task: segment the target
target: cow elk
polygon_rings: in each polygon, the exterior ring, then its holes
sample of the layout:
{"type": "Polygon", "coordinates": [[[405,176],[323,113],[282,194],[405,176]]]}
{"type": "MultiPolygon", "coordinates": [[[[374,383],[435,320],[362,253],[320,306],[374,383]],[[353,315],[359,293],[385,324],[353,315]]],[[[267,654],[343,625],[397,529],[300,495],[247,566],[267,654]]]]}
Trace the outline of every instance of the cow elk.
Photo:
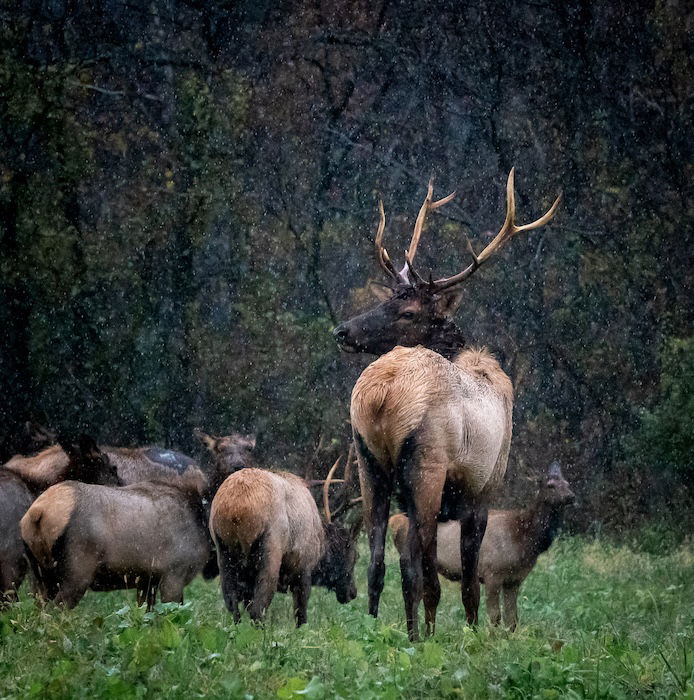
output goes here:
{"type": "MultiPolygon", "coordinates": [[[[0,603],[14,601],[17,597],[17,592],[26,574],[27,568],[24,547],[20,533],[20,520],[28,509],[36,495],[36,484],[33,492],[20,476],[8,469],[0,469],[0,603]]],[[[69,458],[62,473],[62,477],[91,483],[110,484],[119,484],[118,476],[111,465],[105,465],[92,458],[92,450],[96,448],[92,440],[85,435],[73,441],[64,436],[60,439],[69,458]],[[75,459],[75,455],[81,451],[84,459],[75,459]]]]}
{"type": "Polygon", "coordinates": [[[232,474],[223,483],[212,502],[210,522],[210,529],[217,551],[224,602],[237,623],[240,618],[239,604],[243,604],[255,622],[262,619],[276,591],[293,593],[295,619],[298,627],[307,621],[307,606],[311,585],[320,585],[334,591],[339,603],[347,603],[357,595],[352,573],[356,560],[356,537],[358,528],[347,529],[332,522],[322,522],[315,502],[304,480],[288,472],[274,472],[253,468],[246,468],[232,474]]]}
{"type": "Polygon", "coordinates": [[[392,289],[379,292],[382,304],[338,326],[333,332],[341,350],[379,355],[362,373],[352,391],[351,420],[358,454],[360,478],[371,553],[369,572],[369,612],[376,617],[385,573],[384,548],[391,496],[398,491],[403,508],[415,526],[410,529],[400,562],[408,632],[412,639],[418,638],[417,610],[423,596],[427,631],[433,633],[440,590],[436,569],[437,518],[458,520],[462,526],[461,555],[463,566],[461,592],[469,624],[477,621],[479,598],[477,567],[479,549],[486,526],[486,503],[504,476],[511,439],[513,391],[510,380],[493,357],[484,350],[465,349],[463,336],[451,317],[462,301],[461,285],[515,234],[541,227],[554,217],[560,199],[538,220],[518,227],[515,222],[514,170],[510,172],[506,189],[507,213],[499,234],[477,255],[468,241],[472,261],[467,268],[448,278],[424,280],[414,268],[414,259],[427,214],[452,200],[453,194],[434,202],[432,182],[419,212],[403,269],[396,270],[382,242],[386,222],[382,202],[375,244],[378,263],[392,281],[392,289]]]}
{"type": "Polygon", "coordinates": [[[234,433],[227,436],[216,437],[196,428],[194,432],[195,437],[202,442],[207,449],[210,462],[210,471],[220,483],[211,484],[211,488],[215,492],[227,476],[241,469],[254,466],[254,461],[252,453],[256,445],[256,439],[255,435],[234,433]]]}
{"type": "MultiPolygon", "coordinates": [[[[48,488],[31,506],[20,521],[21,535],[43,596],[72,608],[81,600],[88,587],[100,591],[136,587],[138,604],[146,602],[151,609],[159,588],[162,602],[182,601],[184,588],[209,560],[212,548],[203,501],[206,490],[198,469],[181,473],[166,467],[160,480],[144,481],[121,487],[87,484],[75,481],[64,481],[48,488]],[[180,477],[170,480],[165,478],[173,471],[180,477]]],[[[102,452],[93,444],[81,443],[82,451],[70,452],[70,463],[90,463],[94,469],[99,461],[101,472],[111,468],[114,478],[122,471],[113,464],[109,452],[102,452]]]]}
{"type": "MultiPolygon", "coordinates": [[[[539,490],[531,506],[523,510],[489,510],[486,530],[480,547],[478,571],[479,581],[485,585],[488,616],[493,625],[498,625],[501,619],[500,594],[503,590],[504,604],[504,624],[513,631],[518,623],[517,599],[520,586],[533,568],[539,555],[549,548],[561,523],[564,507],[574,502],[575,497],[561,471],[559,464],[554,462],[541,482],[539,490]]],[[[439,572],[448,579],[456,581],[461,579],[460,534],[460,522],[450,521],[438,525],[437,550],[437,567],[439,572]]],[[[393,515],[389,522],[395,545],[399,552],[405,551],[408,529],[408,518],[403,514],[393,515]]]]}
{"type": "MultiPolygon", "coordinates": [[[[116,469],[118,483],[125,485],[151,480],[162,480],[185,489],[193,488],[202,493],[207,487],[207,481],[199,466],[189,457],[177,451],[158,447],[126,448],[102,447],[98,449],[94,443],[95,453],[108,455],[108,463],[116,469]]],[[[57,444],[49,447],[32,456],[14,456],[3,467],[20,476],[36,494],[55,484],[71,479],[83,480],[71,470],[88,467],[89,451],[86,447],[64,439],[59,439],[57,444]],[[69,452],[72,447],[77,451],[77,460],[72,462],[69,452]]],[[[100,456],[96,456],[96,463],[102,464],[100,456]]]]}

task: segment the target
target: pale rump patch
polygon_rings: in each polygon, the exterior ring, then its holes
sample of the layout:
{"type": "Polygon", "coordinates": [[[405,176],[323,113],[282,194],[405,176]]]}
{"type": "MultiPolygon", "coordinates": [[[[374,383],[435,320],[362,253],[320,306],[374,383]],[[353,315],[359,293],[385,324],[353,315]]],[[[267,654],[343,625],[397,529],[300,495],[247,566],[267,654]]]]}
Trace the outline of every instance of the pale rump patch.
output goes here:
{"type": "Polygon", "coordinates": [[[75,509],[77,495],[75,488],[76,482],[65,482],[53,486],[48,489],[35,500],[20,522],[20,529],[22,538],[42,566],[50,567],[54,564],[51,553],[53,547],[58,538],[65,532],[75,509]]]}
{"type": "Polygon", "coordinates": [[[323,553],[324,543],[323,526],[314,500],[303,479],[286,472],[272,472],[260,469],[246,468],[232,474],[223,483],[212,502],[210,521],[210,528],[213,538],[218,538],[229,546],[240,545],[245,554],[261,536],[269,536],[273,545],[281,547],[285,559],[290,559],[295,566],[311,569],[317,564],[323,553]]]}

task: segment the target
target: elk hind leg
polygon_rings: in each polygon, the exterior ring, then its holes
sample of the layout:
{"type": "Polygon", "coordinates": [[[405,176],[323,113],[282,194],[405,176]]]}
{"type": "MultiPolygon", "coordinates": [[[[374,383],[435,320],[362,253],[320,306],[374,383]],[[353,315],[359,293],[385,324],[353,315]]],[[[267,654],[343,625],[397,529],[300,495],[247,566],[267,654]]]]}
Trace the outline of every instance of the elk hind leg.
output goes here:
{"type": "Polygon", "coordinates": [[[489,619],[491,624],[495,626],[499,625],[501,619],[500,600],[501,583],[485,576],[485,577],[486,606],[489,619]]]}
{"type": "Polygon", "coordinates": [[[361,488],[364,501],[364,511],[367,523],[369,544],[371,556],[368,571],[368,613],[377,618],[380,598],[384,586],[385,568],[385,545],[392,484],[373,454],[368,449],[360,435],[355,432],[355,442],[357,450],[361,488]]]}
{"type": "Polygon", "coordinates": [[[271,535],[266,535],[263,539],[259,550],[260,562],[257,576],[253,590],[253,598],[249,607],[249,614],[254,622],[261,621],[277,590],[282,559],[282,548],[279,543],[274,540],[271,535]]]}
{"type": "Polygon", "coordinates": [[[461,591],[462,601],[466,611],[467,622],[472,625],[476,625],[478,621],[478,615],[480,596],[480,586],[478,572],[479,550],[486,529],[487,519],[487,511],[486,506],[472,505],[463,509],[460,519],[461,527],[461,540],[460,544],[462,568],[461,591]]]}

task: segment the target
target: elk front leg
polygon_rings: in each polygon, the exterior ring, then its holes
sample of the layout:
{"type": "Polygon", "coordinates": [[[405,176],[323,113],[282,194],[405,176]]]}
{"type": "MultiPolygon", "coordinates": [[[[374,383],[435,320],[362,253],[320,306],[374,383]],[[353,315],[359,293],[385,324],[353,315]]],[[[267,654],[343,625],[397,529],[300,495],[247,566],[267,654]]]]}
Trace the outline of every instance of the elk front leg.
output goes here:
{"type": "Polygon", "coordinates": [[[520,584],[514,583],[503,586],[504,608],[504,624],[512,631],[516,630],[517,622],[517,600],[520,584]]]}
{"type": "Polygon", "coordinates": [[[297,628],[307,622],[307,606],[311,588],[311,572],[304,572],[302,576],[292,585],[292,589],[294,605],[294,612],[297,628]]]}
{"type": "Polygon", "coordinates": [[[476,625],[478,621],[478,613],[480,597],[480,585],[478,575],[479,550],[486,529],[487,519],[487,507],[478,505],[465,508],[460,519],[461,527],[461,540],[460,544],[462,569],[461,592],[462,601],[466,611],[467,624],[476,625]]]}

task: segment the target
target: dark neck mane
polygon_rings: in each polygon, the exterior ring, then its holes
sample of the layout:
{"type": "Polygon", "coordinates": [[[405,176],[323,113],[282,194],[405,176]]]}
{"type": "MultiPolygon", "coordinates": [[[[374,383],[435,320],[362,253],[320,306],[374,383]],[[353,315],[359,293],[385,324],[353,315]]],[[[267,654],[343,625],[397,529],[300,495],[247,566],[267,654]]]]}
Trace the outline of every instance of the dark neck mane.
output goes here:
{"type": "Polygon", "coordinates": [[[465,340],[461,331],[451,319],[445,319],[432,328],[432,333],[428,341],[424,346],[451,361],[465,346],[465,340]]]}
{"type": "Polygon", "coordinates": [[[529,553],[533,558],[546,551],[551,545],[562,522],[563,507],[550,505],[539,501],[525,512],[525,522],[529,553]]]}

